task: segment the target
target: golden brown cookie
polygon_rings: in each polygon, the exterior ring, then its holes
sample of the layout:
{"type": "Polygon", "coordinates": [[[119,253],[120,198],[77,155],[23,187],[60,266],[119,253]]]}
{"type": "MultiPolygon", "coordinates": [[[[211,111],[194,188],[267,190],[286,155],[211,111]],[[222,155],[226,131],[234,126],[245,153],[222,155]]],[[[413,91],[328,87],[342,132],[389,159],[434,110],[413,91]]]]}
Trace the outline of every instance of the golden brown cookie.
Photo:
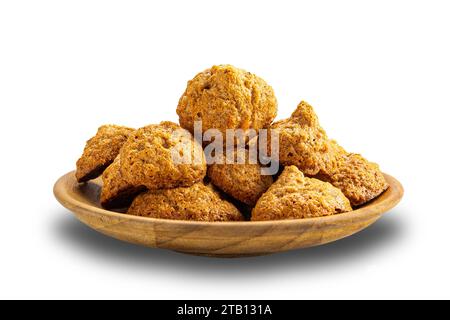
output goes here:
{"type": "Polygon", "coordinates": [[[222,199],[217,191],[215,191],[211,185],[206,186],[202,181],[189,187],[184,187],[169,189],[150,191],[143,193],[136,197],[127,213],[132,215],[155,218],[180,220],[203,221],[215,222],[216,221],[242,221],[244,218],[237,208],[229,202],[222,199]]]}
{"type": "Polygon", "coordinates": [[[179,101],[177,112],[181,126],[193,133],[195,120],[202,120],[203,126],[203,132],[212,128],[217,129],[225,135],[226,129],[259,129],[268,127],[276,116],[277,110],[277,102],[272,88],[264,80],[253,74],[229,65],[218,65],[206,70],[196,75],[193,79],[189,81],[186,89],[179,101]]]}
{"type": "Polygon", "coordinates": [[[329,182],[341,190],[350,201],[353,206],[359,206],[375,198],[388,188],[388,185],[377,164],[369,162],[359,154],[345,153],[338,156],[337,166],[327,172],[322,172],[317,175],[318,179],[329,182]]]}
{"type": "Polygon", "coordinates": [[[289,119],[278,121],[271,126],[271,130],[277,130],[279,137],[279,152],[280,162],[284,165],[295,165],[305,174],[330,183],[339,188],[351,202],[352,206],[358,206],[367,202],[379,195],[388,187],[383,175],[379,169],[378,165],[369,162],[360,155],[349,153],[335,141],[328,138],[324,130],[319,123],[318,118],[313,109],[308,103],[302,101],[289,119]]]}
{"type": "Polygon", "coordinates": [[[129,206],[132,202],[135,197],[140,193],[146,190],[146,188],[141,186],[136,187],[130,184],[124,180],[120,171],[120,156],[118,156],[110,166],[103,172],[102,177],[103,185],[100,198],[101,205],[105,208],[109,209],[116,208],[124,208],[129,206]]]}
{"type": "Polygon", "coordinates": [[[261,175],[261,166],[257,163],[249,161],[249,151],[245,149],[238,149],[239,151],[233,150],[231,160],[236,162],[233,164],[226,164],[226,154],[217,157],[217,160],[221,162],[212,164],[208,167],[208,172],[207,174],[213,184],[226,193],[238,200],[253,207],[262,194],[267,191],[267,190],[273,182],[272,176],[265,175],[261,175]]]}
{"type": "Polygon", "coordinates": [[[98,130],[96,135],[87,141],[83,154],[76,164],[76,177],[79,182],[85,182],[89,180],[94,179],[101,175],[104,170],[111,164],[119,153],[120,149],[127,139],[129,135],[133,133],[134,129],[126,127],[114,125],[103,125],[98,130]]]}
{"type": "Polygon", "coordinates": [[[258,201],[252,212],[252,221],[311,218],[326,216],[344,212],[351,211],[352,209],[349,201],[340,190],[329,183],[312,178],[306,178],[300,170],[295,166],[287,166],[278,179],[258,201]]]}
{"type": "Polygon", "coordinates": [[[290,118],[278,121],[273,124],[270,129],[278,132],[279,136],[279,160],[281,164],[286,166],[293,165],[297,166],[303,173],[310,176],[319,173],[320,170],[325,170],[336,165],[335,155],[338,150],[338,144],[332,145],[324,130],[320,125],[316,114],[311,106],[302,100],[290,118]]]}
{"type": "Polygon", "coordinates": [[[120,153],[121,173],[126,182],[134,186],[144,186],[151,190],[166,188],[172,188],[184,186],[190,186],[197,182],[202,181],[206,174],[206,163],[204,154],[201,145],[195,141],[190,133],[176,124],[171,122],[162,122],[157,125],[151,125],[138,129],[129,138],[122,148],[120,153]]]}

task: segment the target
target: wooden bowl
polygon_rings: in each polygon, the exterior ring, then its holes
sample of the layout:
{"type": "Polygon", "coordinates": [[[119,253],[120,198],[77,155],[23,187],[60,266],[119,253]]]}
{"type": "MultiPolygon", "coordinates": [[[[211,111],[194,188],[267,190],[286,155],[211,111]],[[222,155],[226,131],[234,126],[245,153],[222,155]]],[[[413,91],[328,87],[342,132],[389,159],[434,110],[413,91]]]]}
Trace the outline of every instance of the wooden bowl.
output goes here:
{"type": "Polygon", "coordinates": [[[101,188],[101,178],[81,185],[77,183],[73,171],[59,178],[54,187],[54,195],[62,205],[74,213],[79,220],[97,231],[109,236],[125,241],[150,247],[168,249],[190,254],[221,257],[237,257],[262,255],[325,244],[351,235],[369,226],[380,218],[382,214],[391,209],[400,201],[403,195],[403,189],[400,183],[394,178],[385,173],[385,177],[390,186],[383,194],[369,203],[351,212],[319,218],[254,222],[198,222],[158,219],[134,216],[106,210],[99,205],[99,196],[101,188]]]}

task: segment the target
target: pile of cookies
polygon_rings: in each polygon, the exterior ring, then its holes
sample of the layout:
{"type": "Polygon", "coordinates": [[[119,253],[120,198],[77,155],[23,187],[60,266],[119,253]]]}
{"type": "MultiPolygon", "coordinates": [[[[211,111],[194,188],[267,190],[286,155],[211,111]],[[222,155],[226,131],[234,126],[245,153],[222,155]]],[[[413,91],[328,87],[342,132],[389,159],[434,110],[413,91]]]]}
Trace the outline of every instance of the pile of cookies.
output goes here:
{"type": "Polygon", "coordinates": [[[102,176],[103,184],[100,199],[101,205],[108,209],[127,208],[127,214],[156,218],[183,220],[210,221],[250,221],[311,218],[347,212],[375,198],[389,187],[377,165],[368,161],[359,154],[349,153],[335,141],[328,138],[313,109],[307,102],[301,102],[289,118],[274,122],[277,111],[277,101],[272,88],[260,77],[229,65],[219,65],[203,71],[190,80],[178,104],[177,110],[180,125],[167,121],[137,129],[114,125],[102,125],[95,136],[88,140],[81,158],[77,162],[76,178],[80,184],[102,176]],[[279,138],[279,153],[280,171],[272,176],[262,174],[261,164],[250,161],[247,148],[235,155],[243,158],[243,163],[229,164],[225,161],[208,165],[204,153],[205,144],[193,138],[194,125],[197,120],[202,120],[202,130],[215,129],[225,135],[227,129],[275,130],[279,138]],[[174,160],[173,154],[175,147],[185,146],[178,151],[182,157],[188,151],[194,162],[180,163],[174,160]]]}

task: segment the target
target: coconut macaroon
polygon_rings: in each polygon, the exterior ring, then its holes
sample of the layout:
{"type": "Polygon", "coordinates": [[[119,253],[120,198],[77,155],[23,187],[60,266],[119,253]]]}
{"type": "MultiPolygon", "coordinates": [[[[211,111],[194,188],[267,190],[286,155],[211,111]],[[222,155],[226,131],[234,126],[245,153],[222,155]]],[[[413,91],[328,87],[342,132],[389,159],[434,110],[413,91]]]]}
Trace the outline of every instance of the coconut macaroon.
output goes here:
{"type": "Polygon", "coordinates": [[[320,126],[318,118],[313,109],[308,103],[302,101],[289,119],[282,120],[273,124],[270,130],[276,130],[279,135],[279,155],[280,163],[284,165],[296,165],[304,174],[330,183],[339,188],[351,202],[352,206],[359,206],[375,198],[387,189],[388,185],[378,166],[368,161],[360,155],[349,153],[335,141],[328,138],[324,129],[320,126]]]}
{"type": "Polygon", "coordinates": [[[133,186],[144,186],[151,190],[166,188],[185,187],[190,186],[197,182],[202,181],[206,174],[206,162],[202,147],[192,136],[187,130],[183,129],[178,125],[174,123],[166,121],[156,125],[151,125],[138,129],[129,138],[123,146],[120,152],[120,169],[122,176],[126,182],[133,186]]]}
{"type": "Polygon", "coordinates": [[[124,180],[120,170],[120,156],[118,156],[110,166],[103,172],[102,177],[103,185],[100,197],[100,202],[103,207],[108,209],[117,208],[124,208],[129,206],[138,194],[146,190],[146,188],[142,186],[135,187],[124,180]]]}
{"type": "Polygon", "coordinates": [[[194,133],[194,122],[202,120],[202,132],[215,128],[225,135],[227,129],[253,129],[257,130],[268,127],[276,116],[277,110],[277,102],[272,87],[259,77],[249,72],[229,65],[218,65],[206,70],[196,75],[193,79],[189,81],[186,89],[179,101],[177,112],[181,126],[194,133]]]}
{"type": "Polygon", "coordinates": [[[269,189],[258,201],[252,212],[252,221],[310,218],[328,216],[353,210],[349,201],[340,190],[329,183],[312,178],[305,177],[301,171],[295,166],[287,166],[274,184],[269,189]]]}
{"type": "Polygon", "coordinates": [[[226,193],[236,199],[250,206],[254,206],[263,193],[268,189],[273,182],[272,176],[268,175],[262,175],[262,168],[256,159],[251,159],[256,161],[251,161],[248,150],[239,148],[230,152],[231,157],[229,165],[227,162],[227,154],[225,153],[216,158],[216,162],[208,166],[207,174],[213,184],[226,193]]]}
{"type": "Polygon", "coordinates": [[[318,118],[313,109],[308,103],[302,101],[297,107],[290,118],[275,122],[269,129],[278,132],[279,140],[279,159],[280,163],[286,166],[293,165],[297,166],[304,174],[311,176],[319,173],[319,171],[324,170],[335,165],[335,154],[338,149],[332,147],[324,129],[320,126],[318,118]]]}
{"type": "Polygon", "coordinates": [[[359,154],[345,153],[338,156],[336,166],[328,171],[319,173],[316,177],[321,180],[329,182],[336,187],[339,188],[350,201],[353,206],[359,206],[375,198],[388,188],[388,184],[386,181],[377,164],[369,162],[359,154]]]}
{"type": "Polygon", "coordinates": [[[96,135],[89,140],[87,142],[82,155],[76,163],[76,171],[75,175],[78,182],[85,182],[89,180],[94,179],[101,175],[104,170],[112,163],[119,153],[121,148],[127,139],[134,131],[134,129],[122,126],[112,125],[104,125],[99,127],[96,135]]]}
{"type": "Polygon", "coordinates": [[[132,215],[155,218],[179,220],[204,221],[212,222],[235,221],[240,221],[245,220],[243,216],[235,206],[229,202],[221,198],[219,193],[210,185],[205,185],[202,181],[189,187],[183,187],[171,189],[148,191],[137,196],[130,207],[127,213],[132,215]]]}

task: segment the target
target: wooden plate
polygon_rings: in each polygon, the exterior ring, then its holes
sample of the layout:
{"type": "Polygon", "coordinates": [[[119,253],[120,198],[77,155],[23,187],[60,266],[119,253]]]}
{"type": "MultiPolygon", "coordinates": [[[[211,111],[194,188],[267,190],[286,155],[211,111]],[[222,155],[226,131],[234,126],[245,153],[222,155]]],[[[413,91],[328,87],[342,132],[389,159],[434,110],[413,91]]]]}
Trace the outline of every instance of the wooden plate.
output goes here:
{"type": "Polygon", "coordinates": [[[99,197],[101,186],[101,178],[84,184],[78,184],[72,171],[58,179],[54,187],[54,195],[62,205],[74,213],[79,220],[97,231],[109,236],[125,241],[150,247],[168,249],[191,254],[210,256],[231,257],[262,255],[325,244],[351,235],[367,227],[379,219],[383,213],[393,208],[401,199],[403,195],[403,187],[394,177],[384,174],[391,187],[376,199],[352,212],[325,217],[305,219],[256,222],[196,222],[158,219],[133,216],[102,209],[99,203],[99,197]]]}

